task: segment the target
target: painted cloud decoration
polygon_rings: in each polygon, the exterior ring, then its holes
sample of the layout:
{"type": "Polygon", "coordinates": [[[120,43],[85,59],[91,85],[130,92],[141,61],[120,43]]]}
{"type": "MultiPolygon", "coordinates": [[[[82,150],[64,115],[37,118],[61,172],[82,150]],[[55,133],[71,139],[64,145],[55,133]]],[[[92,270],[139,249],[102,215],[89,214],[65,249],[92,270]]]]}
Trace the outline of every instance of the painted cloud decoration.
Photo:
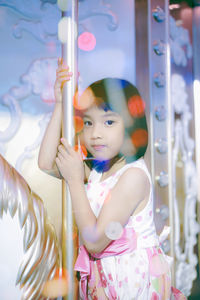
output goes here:
{"type": "MultiPolygon", "coordinates": [[[[5,130],[0,131],[0,148],[2,154],[5,150],[5,143],[12,139],[19,129],[21,124],[22,118],[22,112],[20,104],[20,101],[31,96],[33,94],[40,96],[41,100],[45,102],[50,103],[54,102],[54,89],[53,89],[56,76],[57,58],[44,58],[35,60],[30,66],[25,74],[20,77],[20,83],[16,86],[11,87],[0,99],[0,103],[8,108],[10,115],[10,120],[8,125],[5,130]]],[[[39,123],[40,133],[36,141],[30,146],[26,150],[25,148],[25,152],[36,149],[40,143],[45,129],[44,126],[49,118],[48,114],[44,116],[45,122],[39,123]]],[[[20,170],[22,161],[22,157],[20,156],[17,162],[16,166],[18,170],[20,170]]],[[[24,158],[24,154],[27,158],[27,152],[22,155],[24,158]]]]}
{"type": "Polygon", "coordinates": [[[187,61],[192,58],[193,53],[192,52],[192,46],[190,42],[190,39],[188,30],[180,26],[177,26],[177,22],[174,18],[170,16],[170,43],[172,59],[177,66],[181,66],[185,67],[187,65],[187,61]]]}
{"type": "Polygon", "coordinates": [[[27,85],[31,85],[32,92],[37,95],[40,95],[41,99],[45,102],[54,102],[54,91],[53,89],[56,77],[57,59],[55,58],[46,58],[42,59],[39,59],[34,61],[31,65],[28,71],[25,75],[22,76],[22,82],[26,83],[27,85]]]}
{"type": "Polygon", "coordinates": [[[16,38],[21,38],[24,32],[30,32],[34,37],[42,42],[49,42],[51,41],[58,42],[57,37],[57,25],[59,20],[61,16],[61,12],[57,6],[51,3],[43,2],[32,0],[9,0],[3,1],[5,0],[0,0],[0,6],[4,6],[8,7],[12,9],[24,18],[19,19],[18,23],[13,27],[13,33],[16,38]]]}
{"type": "MultiPolygon", "coordinates": [[[[24,32],[30,32],[34,37],[42,42],[51,42],[60,43],[57,38],[57,25],[61,17],[61,12],[55,2],[56,1],[46,1],[24,0],[0,0],[0,6],[4,6],[8,7],[16,12],[24,18],[19,19],[18,23],[16,23],[13,29],[13,33],[16,38],[22,38],[24,32]]],[[[118,19],[116,15],[111,11],[111,6],[103,1],[96,1],[90,0],[88,1],[80,1],[80,5],[79,12],[80,10],[79,18],[80,26],[83,26],[83,22],[87,19],[94,16],[104,16],[108,19],[107,26],[109,30],[115,30],[118,26],[118,19]]]]}

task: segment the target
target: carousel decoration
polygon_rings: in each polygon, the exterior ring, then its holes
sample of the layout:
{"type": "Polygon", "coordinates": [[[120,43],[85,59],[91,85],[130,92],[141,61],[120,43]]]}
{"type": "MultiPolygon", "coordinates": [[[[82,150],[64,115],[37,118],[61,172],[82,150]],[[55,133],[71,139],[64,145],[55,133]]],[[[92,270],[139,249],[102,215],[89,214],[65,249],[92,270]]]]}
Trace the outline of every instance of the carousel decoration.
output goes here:
{"type": "Polygon", "coordinates": [[[197,276],[196,266],[198,262],[198,258],[194,251],[194,248],[197,243],[197,235],[200,230],[200,226],[197,221],[196,204],[197,206],[197,174],[195,162],[193,160],[195,143],[189,133],[189,127],[192,116],[187,101],[186,84],[184,78],[178,74],[172,74],[172,98],[174,113],[176,113],[177,117],[174,121],[174,131],[173,164],[173,183],[174,214],[175,236],[175,247],[176,269],[176,286],[188,297],[191,293],[193,282],[197,276]],[[182,209],[183,205],[181,203],[184,198],[184,209],[182,209]],[[182,176],[183,181],[181,184],[180,180],[182,176]]]}
{"type": "Polygon", "coordinates": [[[24,300],[32,299],[36,300],[43,299],[42,292],[45,282],[54,278],[56,271],[60,266],[60,256],[55,231],[53,227],[49,222],[47,218],[42,200],[32,191],[22,176],[12,167],[8,163],[1,155],[0,157],[0,174],[1,178],[0,183],[0,217],[2,218],[3,214],[9,212],[12,218],[13,218],[17,212],[19,219],[19,224],[24,233],[23,245],[24,249],[24,256],[17,275],[16,284],[19,284],[22,290],[22,296],[24,300]]]}

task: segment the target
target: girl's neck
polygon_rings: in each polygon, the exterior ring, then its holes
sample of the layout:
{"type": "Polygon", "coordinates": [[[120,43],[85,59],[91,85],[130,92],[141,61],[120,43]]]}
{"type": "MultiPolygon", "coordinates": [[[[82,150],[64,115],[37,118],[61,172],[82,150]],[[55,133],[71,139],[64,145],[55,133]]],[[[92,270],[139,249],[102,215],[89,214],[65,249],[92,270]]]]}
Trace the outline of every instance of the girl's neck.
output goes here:
{"type": "Polygon", "coordinates": [[[84,165],[85,167],[85,183],[86,183],[89,177],[89,175],[92,169],[95,169],[97,172],[102,173],[101,181],[106,179],[106,178],[110,176],[126,164],[126,160],[124,156],[116,155],[113,159],[106,161],[100,161],[93,159],[89,160],[91,159],[86,160],[84,165]]]}
{"type": "Polygon", "coordinates": [[[109,169],[109,170],[102,172],[101,182],[102,181],[106,179],[112,175],[124,166],[126,163],[125,157],[120,157],[119,159],[115,161],[109,169]]]}
{"type": "Polygon", "coordinates": [[[120,155],[116,155],[116,156],[109,160],[102,160],[104,161],[95,159],[92,160],[92,169],[95,169],[97,172],[102,173],[108,172],[113,166],[115,164],[119,162],[124,159],[124,157],[120,155]]]}

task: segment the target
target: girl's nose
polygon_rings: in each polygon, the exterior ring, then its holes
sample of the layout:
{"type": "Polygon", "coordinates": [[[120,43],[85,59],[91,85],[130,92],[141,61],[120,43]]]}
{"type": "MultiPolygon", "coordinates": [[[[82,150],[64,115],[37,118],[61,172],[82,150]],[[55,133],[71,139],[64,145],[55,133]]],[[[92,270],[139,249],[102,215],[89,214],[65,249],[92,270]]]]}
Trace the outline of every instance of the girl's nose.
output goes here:
{"type": "Polygon", "coordinates": [[[92,138],[95,139],[103,137],[102,136],[102,129],[100,125],[99,124],[95,124],[93,127],[92,134],[92,138]]]}

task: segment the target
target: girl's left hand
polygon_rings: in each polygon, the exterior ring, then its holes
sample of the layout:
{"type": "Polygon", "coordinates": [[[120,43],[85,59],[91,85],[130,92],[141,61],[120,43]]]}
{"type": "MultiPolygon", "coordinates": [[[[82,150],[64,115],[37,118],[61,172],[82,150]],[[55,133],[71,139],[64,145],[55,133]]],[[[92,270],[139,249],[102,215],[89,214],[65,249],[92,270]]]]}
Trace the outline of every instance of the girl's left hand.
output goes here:
{"type": "Polygon", "coordinates": [[[65,138],[61,138],[61,143],[58,147],[58,151],[56,159],[56,163],[59,170],[64,179],[69,183],[72,182],[84,182],[84,168],[82,159],[81,154],[80,154],[74,150],[72,146],[70,146],[68,142],[65,138]]]}

